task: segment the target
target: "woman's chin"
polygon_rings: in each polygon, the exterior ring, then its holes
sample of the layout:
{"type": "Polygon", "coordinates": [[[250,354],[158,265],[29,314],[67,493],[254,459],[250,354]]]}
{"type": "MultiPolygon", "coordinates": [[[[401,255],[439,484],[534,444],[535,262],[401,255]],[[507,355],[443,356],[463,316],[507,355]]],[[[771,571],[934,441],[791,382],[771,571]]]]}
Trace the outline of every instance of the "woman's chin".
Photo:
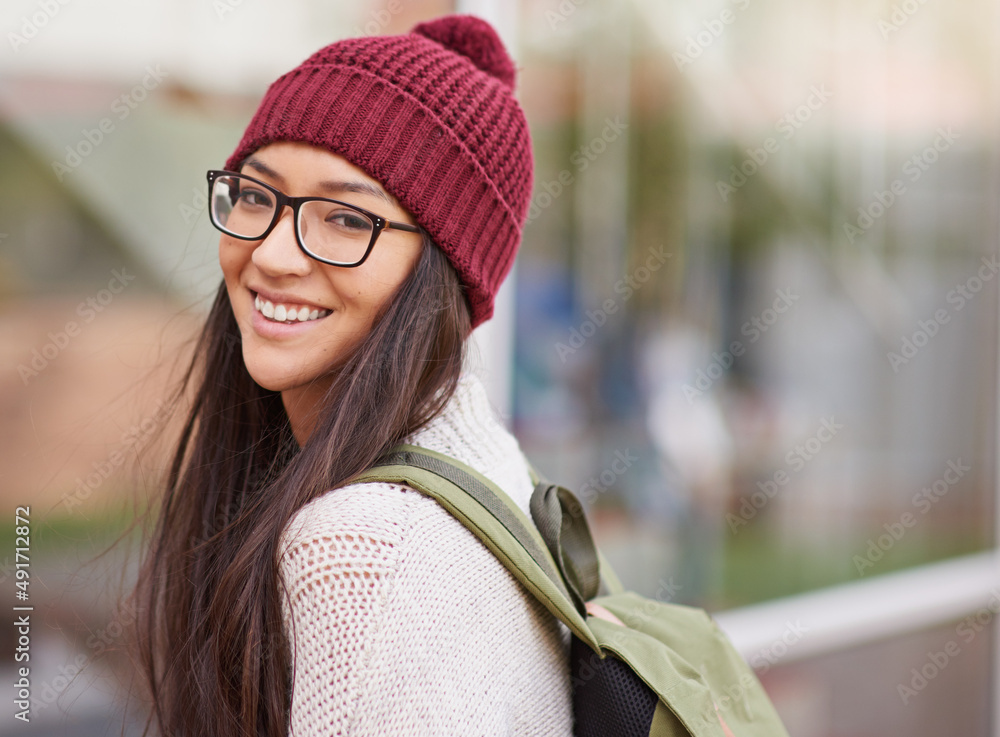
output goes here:
{"type": "Polygon", "coordinates": [[[252,361],[247,361],[245,356],[247,370],[251,377],[258,385],[267,390],[277,392],[283,392],[298,387],[307,382],[308,378],[301,378],[282,368],[268,365],[261,365],[252,361]]]}
{"type": "Polygon", "coordinates": [[[250,375],[259,386],[266,390],[280,393],[293,388],[294,385],[284,382],[271,379],[264,377],[259,378],[253,374],[250,375]]]}

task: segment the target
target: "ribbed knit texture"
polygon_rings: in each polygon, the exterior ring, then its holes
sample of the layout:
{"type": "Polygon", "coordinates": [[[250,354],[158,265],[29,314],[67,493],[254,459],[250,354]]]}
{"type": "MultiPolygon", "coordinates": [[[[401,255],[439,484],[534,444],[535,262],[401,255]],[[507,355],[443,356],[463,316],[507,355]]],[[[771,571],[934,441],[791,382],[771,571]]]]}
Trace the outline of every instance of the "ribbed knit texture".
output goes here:
{"type": "MultiPolygon", "coordinates": [[[[572,734],[572,702],[568,663],[569,631],[538,603],[473,534],[434,500],[403,485],[357,484],[328,492],[299,510],[284,531],[280,572],[291,598],[283,600],[284,621],[294,652],[290,734],[294,737],[326,737],[333,735],[396,737],[492,735],[566,737],[572,734]]],[[[497,420],[479,380],[467,374],[442,414],[408,442],[449,455],[473,467],[506,491],[527,515],[533,487],[518,443],[497,420]]]]}
{"type": "Polygon", "coordinates": [[[513,264],[530,198],[534,168],[527,120],[513,95],[515,68],[492,26],[473,16],[449,16],[417,25],[409,34],[348,39],[325,47],[271,85],[225,168],[235,171],[254,150],[274,141],[305,141],[340,154],[383,184],[428,232],[452,262],[465,288],[474,327],[492,316],[494,295],[513,264]]]}

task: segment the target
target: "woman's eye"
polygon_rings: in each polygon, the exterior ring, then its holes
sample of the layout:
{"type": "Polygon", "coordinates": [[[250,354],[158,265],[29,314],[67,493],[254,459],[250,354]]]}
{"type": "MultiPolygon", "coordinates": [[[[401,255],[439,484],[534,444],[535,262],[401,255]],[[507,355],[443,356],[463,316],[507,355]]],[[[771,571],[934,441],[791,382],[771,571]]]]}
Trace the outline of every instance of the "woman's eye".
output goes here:
{"type": "Polygon", "coordinates": [[[335,210],[330,212],[326,218],[326,222],[342,230],[352,232],[369,231],[371,227],[370,221],[363,216],[355,212],[347,210],[335,210]]]}
{"type": "Polygon", "coordinates": [[[245,206],[259,208],[272,208],[272,198],[269,193],[261,190],[253,189],[242,189],[239,194],[239,203],[245,206]]]}

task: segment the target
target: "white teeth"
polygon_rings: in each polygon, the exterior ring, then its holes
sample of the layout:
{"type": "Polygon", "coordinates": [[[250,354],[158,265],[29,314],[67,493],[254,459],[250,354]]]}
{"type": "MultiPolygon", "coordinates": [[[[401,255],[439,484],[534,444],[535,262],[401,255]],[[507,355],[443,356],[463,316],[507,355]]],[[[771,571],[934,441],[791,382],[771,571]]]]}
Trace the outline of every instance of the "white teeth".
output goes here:
{"type": "Polygon", "coordinates": [[[256,295],[254,302],[255,309],[262,313],[265,317],[277,322],[289,323],[297,321],[302,322],[315,320],[321,317],[325,317],[330,314],[329,310],[310,309],[306,306],[298,307],[287,307],[282,304],[275,305],[271,302],[256,295]]]}

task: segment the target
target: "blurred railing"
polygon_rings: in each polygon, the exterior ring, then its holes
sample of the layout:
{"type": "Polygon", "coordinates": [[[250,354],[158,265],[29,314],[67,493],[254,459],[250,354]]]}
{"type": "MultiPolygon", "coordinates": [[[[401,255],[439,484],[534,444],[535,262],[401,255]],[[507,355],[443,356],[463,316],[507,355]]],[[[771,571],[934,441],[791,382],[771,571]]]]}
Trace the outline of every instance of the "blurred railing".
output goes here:
{"type": "Polygon", "coordinates": [[[844,650],[885,638],[922,630],[952,621],[987,607],[994,616],[1000,611],[1000,553],[991,551],[812,592],[718,613],[712,615],[746,658],[782,640],[791,625],[801,628],[802,636],[780,660],[784,663],[844,650]]]}

